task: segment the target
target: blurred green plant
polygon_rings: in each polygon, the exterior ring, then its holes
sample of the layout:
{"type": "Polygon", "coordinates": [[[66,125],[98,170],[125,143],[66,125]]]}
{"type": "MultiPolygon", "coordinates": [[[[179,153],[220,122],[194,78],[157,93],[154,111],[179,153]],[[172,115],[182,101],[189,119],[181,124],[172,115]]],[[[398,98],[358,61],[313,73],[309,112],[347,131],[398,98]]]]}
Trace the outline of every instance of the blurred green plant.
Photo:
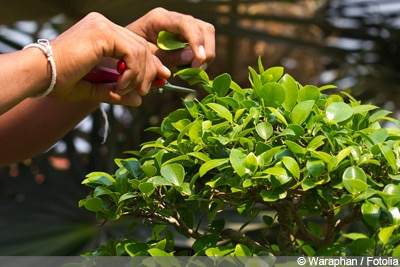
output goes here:
{"type": "MultiPolygon", "coordinates": [[[[369,104],[363,104],[346,93],[329,95],[324,92],[335,87],[331,85],[319,87],[300,84],[281,67],[265,68],[259,59],[258,70],[249,67],[250,88],[241,88],[227,73],[210,80],[206,72],[192,68],[179,71],[176,75],[195,85],[201,86],[209,94],[201,100],[184,99],[185,107],[175,110],[165,117],[160,127],[148,129],[161,134],[158,139],[142,144],[140,151],[128,151],[131,157],[114,159],[118,168],[115,173],[91,172],[83,182],[94,190],[78,204],[95,213],[99,220],[112,221],[127,218],[142,218],[151,231],[146,241],[139,241],[132,238],[112,239],[87,255],[123,255],[138,256],[195,255],[199,256],[302,255],[400,255],[399,213],[400,193],[399,176],[400,130],[396,127],[387,129],[382,125],[389,122],[398,126],[400,122],[387,116],[389,112],[369,104]],[[244,234],[256,218],[261,218],[263,226],[260,230],[263,241],[256,240],[244,234]],[[175,241],[179,234],[193,241],[187,250],[176,251],[175,241]],[[244,220],[239,227],[227,227],[234,212],[244,220]],[[270,229],[276,230],[276,237],[271,238],[270,229]],[[350,228],[357,222],[357,229],[350,228]]],[[[136,219],[129,229],[133,229],[139,224],[136,219]]]]}

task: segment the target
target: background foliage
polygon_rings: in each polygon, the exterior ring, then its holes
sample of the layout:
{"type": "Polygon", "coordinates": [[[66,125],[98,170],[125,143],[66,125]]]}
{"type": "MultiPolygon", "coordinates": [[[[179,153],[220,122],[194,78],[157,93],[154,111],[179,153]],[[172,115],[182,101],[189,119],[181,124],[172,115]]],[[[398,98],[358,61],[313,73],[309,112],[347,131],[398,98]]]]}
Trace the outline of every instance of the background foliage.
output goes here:
{"type": "MultiPolygon", "coordinates": [[[[233,79],[241,85],[247,84],[247,66],[255,64],[257,56],[261,55],[266,66],[283,65],[288,73],[304,84],[337,83],[340,90],[351,90],[356,96],[397,112],[398,103],[397,96],[399,80],[399,13],[395,0],[373,1],[249,1],[198,1],[164,0],[160,6],[190,14],[213,23],[217,28],[218,58],[208,71],[210,76],[226,72],[231,74],[233,79]]],[[[88,193],[80,184],[85,174],[95,170],[114,171],[113,159],[120,156],[123,151],[137,148],[140,143],[153,139],[154,135],[143,131],[147,127],[156,125],[172,110],[179,106],[182,95],[167,93],[161,95],[150,95],[145,98],[143,106],[135,109],[108,107],[112,130],[106,145],[101,145],[102,120],[100,114],[95,113],[83,124],[72,131],[52,151],[17,165],[2,169],[0,180],[0,224],[3,230],[18,226],[19,231],[2,231],[0,255],[60,255],[75,254],[86,250],[99,240],[105,240],[111,232],[118,231],[118,227],[94,227],[96,222],[92,215],[77,207],[77,202],[88,193]]],[[[0,52],[9,52],[19,48],[41,36],[55,36],[89,11],[96,10],[105,14],[115,22],[124,24],[141,15],[151,8],[160,5],[160,1],[142,1],[126,0],[112,1],[100,0],[95,2],[76,0],[65,1],[45,0],[32,2],[24,1],[6,1],[0,11],[1,22],[5,24],[0,29],[0,52]]]]}

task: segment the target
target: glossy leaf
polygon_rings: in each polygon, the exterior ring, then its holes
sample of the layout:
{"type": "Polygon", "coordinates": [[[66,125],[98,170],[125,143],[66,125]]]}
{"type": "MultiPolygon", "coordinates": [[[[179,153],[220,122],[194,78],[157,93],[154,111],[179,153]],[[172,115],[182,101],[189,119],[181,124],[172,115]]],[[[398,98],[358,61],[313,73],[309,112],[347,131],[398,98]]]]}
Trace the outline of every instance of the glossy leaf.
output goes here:
{"type": "Polygon", "coordinates": [[[251,174],[255,173],[258,168],[258,162],[257,158],[254,153],[252,153],[252,152],[248,154],[244,160],[244,166],[251,174]]]}
{"type": "Polygon", "coordinates": [[[385,245],[387,244],[392,236],[393,232],[398,228],[398,225],[394,225],[396,226],[392,226],[386,227],[379,231],[379,232],[378,236],[380,241],[385,245]]]}
{"type": "Polygon", "coordinates": [[[219,104],[215,103],[210,103],[206,105],[208,106],[217,113],[217,115],[227,120],[228,122],[233,123],[233,117],[231,112],[225,107],[219,104]]]}
{"type": "Polygon", "coordinates": [[[296,81],[293,77],[288,74],[286,74],[280,79],[279,84],[282,85],[285,91],[285,100],[282,104],[283,107],[288,111],[292,110],[292,109],[296,104],[298,96],[298,85],[296,81]]]}
{"type": "Polygon", "coordinates": [[[84,204],[85,208],[89,210],[94,212],[103,211],[103,204],[101,199],[96,197],[95,198],[91,198],[86,200],[84,204]]]}
{"type": "Polygon", "coordinates": [[[301,102],[294,107],[292,111],[292,122],[295,124],[301,125],[310,115],[315,102],[314,100],[308,100],[301,102]]]}
{"type": "Polygon", "coordinates": [[[363,215],[364,221],[371,226],[378,228],[381,224],[380,219],[381,213],[381,209],[378,205],[368,202],[364,202],[361,207],[361,211],[363,215]]]}
{"type": "Polygon", "coordinates": [[[204,163],[200,166],[199,173],[201,177],[205,175],[205,174],[211,170],[220,166],[223,164],[224,164],[230,160],[227,158],[223,158],[221,159],[213,159],[204,163]]]}
{"type": "Polygon", "coordinates": [[[285,156],[285,157],[282,158],[282,161],[285,167],[292,175],[298,179],[299,177],[300,179],[300,170],[299,166],[297,162],[294,158],[285,156]]]}
{"type": "Polygon", "coordinates": [[[187,47],[189,43],[185,41],[182,41],[178,34],[173,33],[165,31],[160,31],[158,35],[157,42],[158,47],[163,50],[169,51],[170,50],[175,50],[187,47]]]}
{"type": "Polygon", "coordinates": [[[348,119],[352,116],[353,116],[353,110],[348,104],[341,102],[333,102],[327,107],[326,114],[326,118],[330,121],[334,123],[337,123],[342,122],[348,119]]]}
{"type": "Polygon", "coordinates": [[[355,166],[351,166],[353,167],[349,167],[344,171],[342,179],[343,183],[343,184],[347,191],[352,194],[356,194],[367,190],[368,189],[368,185],[366,182],[366,175],[364,171],[360,168],[355,166]]]}
{"type": "Polygon", "coordinates": [[[114,177],[107,173],[103,172],[93,172],[89,174],[88,174],[84,180],[83,179],[82,184],[90,184],[103,185],[108,186],[106,185],[111,185],[116,182],[115,181],[114,177]]]}
{"type": "Polygon", "coordinates": [[[174,185],[182,185],[185,175],[185,171],[182,165],[174,163],[173,164],[169,164],[162,167],[160,171],[162,176],[168,180],[168,181],[174,185]]]}
{"type": "Polygon", "coordinates": [[[245,166],[244,165],[245,160],[247,156],[247,154],[242,151],[238,149],[232,149],[230,154],[230,158],[229,159],[231,163],[233,168],[238,175],[242,177],[242,176],[246,175],[247,171],[245,166]]]}
{"type": "Polygon", "coordinates": [[[260,98],[264,101],[264,105],[267,107],[273,107],[275,108],[279,106],[284,102],[285,98],[285,91],[283,87],[277,83],[275,83],[271,82],[264,85],[258,92],[256,91],[260,98]]]}
{"type": "Polygon", "coordinates": [[[319,100],[320,96],[320,92],[318,88],[315,86],[309,85],[307,85],[299,89],[298,96],[298,103],[300,103],[309,100],[313,100],[315,101],[319,100]]]}
{"type": "Polygon", "coordinates": [[[279,185],[283,185],[287,183],[291,180],[291,178],[288,174],[285,169],[281,167],[275,166],[276,167],[272,167],[265,170],[264,173],[269,174],[274,176],[276,180],[281,184],[279,185]]]}
{"type": "Polygon", "coordinates": [[[229,74],[223,74],[218,76],[213,80],[212,85],[214,91],[218,96],[222,97],[226,95],[230,88],[231,80],[231,78],[229,74]]]}
{"type": "Polygon", "coordinates": [[[261,122],[256,125],[256,131],[259,136],[263,139],[265,140],[269,139],[269,138],[273,133],[273,129],[272,125],[268,122],[261,122]]]}

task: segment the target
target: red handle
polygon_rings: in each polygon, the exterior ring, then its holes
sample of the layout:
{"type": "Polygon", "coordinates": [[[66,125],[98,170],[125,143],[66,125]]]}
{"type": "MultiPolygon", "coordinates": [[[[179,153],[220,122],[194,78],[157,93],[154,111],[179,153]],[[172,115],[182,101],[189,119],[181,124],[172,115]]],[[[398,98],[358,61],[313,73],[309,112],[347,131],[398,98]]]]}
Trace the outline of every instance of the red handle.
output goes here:
{"type": "MultiPolygon", "coordinates": [[[[119,60],[117,64],[117,70],[110,68],[102,66],[97,66],[93,69],[86,75],[84,79],[94,83],[115,83],[118,79],[120,75],[124,72],[126,68],[126,64],[123,60],[119,60]]],[[[152,82],[152,87],[160,88],[164,86],[166,84],[167,80],[163,78],[157,78],[152,82]]]]}

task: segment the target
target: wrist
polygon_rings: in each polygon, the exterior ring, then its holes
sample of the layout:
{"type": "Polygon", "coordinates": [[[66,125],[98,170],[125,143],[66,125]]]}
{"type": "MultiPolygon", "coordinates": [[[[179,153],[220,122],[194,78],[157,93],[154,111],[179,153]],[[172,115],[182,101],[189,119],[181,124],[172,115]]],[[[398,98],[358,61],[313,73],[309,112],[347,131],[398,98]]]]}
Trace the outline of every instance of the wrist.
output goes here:
{"type": "Polygon", "coordinates": [[[39,39],[37,43],[35,43],[28,45],[24,47],[24,50],[28,48],[36,48],[42,51],[47,60],[50,67],[50,71],[51,75],[50,83],[47,89],[43,92],[37,95],[36,96],[36,97],[40,97],[45,96],[51,93],[53,90],[55,86],[57,78],[57,74],[56,65],[53,56],[53,51],[51,46],[48,40],[44,39],[39,39]]]}

